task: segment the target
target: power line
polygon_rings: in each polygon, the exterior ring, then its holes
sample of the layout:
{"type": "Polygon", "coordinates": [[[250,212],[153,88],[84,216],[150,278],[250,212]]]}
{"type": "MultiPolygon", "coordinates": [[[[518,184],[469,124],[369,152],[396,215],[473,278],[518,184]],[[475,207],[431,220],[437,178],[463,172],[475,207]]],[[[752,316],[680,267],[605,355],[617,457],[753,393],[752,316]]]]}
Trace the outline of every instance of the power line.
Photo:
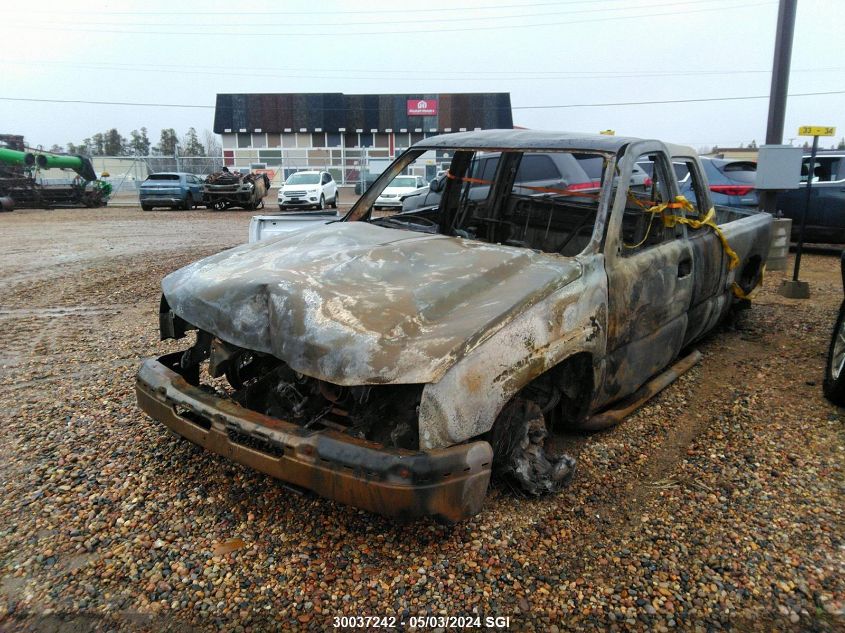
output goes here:
{"type": "MultiPolygon", "coordinates": [[[[445,28],[431,29],[364,31],[305,32],[291,30],[275,32],[238,31],[218,32],[129,30],[121,29],[73,28],[67,27],[44,27],[39,24],[27,24],[26,28],[33,30],[88,33],[191,36],[225,36],[270,37],[325,37],[377,35],[414,35],[434,33],[474,32],[500,30],[510,30],[611,21],[669,16],[717,11],[726,11],[775,4],[775,0],[769,0],[764,2],[680,11],[650,13],[627,16],[614,16],[555,22],[545,22],[534,24],[477,26],[465,28],[445,28]]],[[[251,25],[242,25],[251,29],[251,25]]]]}
{"type": "MultiPolygon", "coordinates": [[[[598,72],[598,74],[588,74],[584,72],[550,71],[538,74],[534,71],[500,71],[494,74],[489,72],[479,77],[460,76],[456,77],[441,76],[439,72],[434,75],[422,75],[415,71],[372,71],[360,69],[364,72],[382,73],[381,77],[350,74],[344,70],[318,69],[298,70],[291,74],[272,72],[274,68],[267,68],[262,72],[226,71],[222,70],[212,71],[197,70],[197,68],[217,68],[213,67],[178,66],[181,70],[169,69],[156,66],[121,64],[111,64],[94,62],[80,63],[25,60],[19,61],[3,60],[4,63],[26,66],[43,66],[58,65],[70,68],[124,72],[149,72],[161,74],[187,75],[191,76],[254,77],[265,79],[332,79],[361,80],[418,81],[426,80],[447,81],[490,81],[494,79],[510,81],[537,81],[551,78],[573,80],[598,80],[628,78],[705,76],[715,76],[757,74],[769,75],[772,70],[730,69],[711,70],[657,71],[598,72]],[[315,74],[315,72],[339,73],[334,75],[315,74]]],[[[837,72],[845,70],[845,67],[828,67],[826,68],[792,69],[792,73],[807,72],[837,72]]]]}
{"type": "MultiPolygon", "coordinates": [[[[742,96],[687,99],[642,101],[575,104],[551,105],[517,106],[511,108],[515,110],[534,109],[553,109],[583,107],[600,107],[621,106],[688,103],[699,102],[732,101],[745,100],[768,99],[770,95],[758,95],[756,96],[742,96]]],[[[787,95],[790,97],[801,97],[845,94],[845,90],[837,91],[814,92],[808,93],[794,93],[787,95]]]]}
{"type": "MultiPolygon", "coordinates": [[[[219,69],[220,65],[199,65],[191,64],[189,68],[182,64],[140,64],[93,62],[82,62],[78,63],[53,60],[24,60],[0,59],[2,63],[27,66],[52,65],[100,70],[159,72],[194,75],[199,74],[240,77],[251,76],[266,78],[278,77],[287,78],[368,79],[406,79],[411,80],[430,79],[441,80],[448,74],[460,75],[459,80],[477,79],[469,75],[484,75],[483,79],[521,79],[526,77],[533,80],[552,77],[570,79],[587,78],[591,79],[720,75],[743,74],[770,74],[772,69],[669,70],[591,71],[556,71],[526,70],[497,71],[479,70],[458,71],[438,69],[436,75],[422,77],[421,70],[405,68],[400,70],[368,69],[355,68],[360,72],[387,75],[392,77],[367,77],[353,76],[345,69],[310,67],[306,70],[295,66],[278,67],[262,66],[263,73],[251,73],[240,71],[221,71],[205,72],[196,69],[219,69]],[[294,71],[298,74],[285,75],[269,73],[276,71],[294,71]],[[319,77],[315,72],[337,73],[337,76],[319,77]],[[406,75],[412,72],[413,77],[401,77],[398,73],[406,75]],[[177,71],[165,70],[166,68],[181,69],[177,71]]],[[[809,73],[843,71],[845,67],[814,67],[793,69],[792,73],[809,73]]]]}
{"type": "MultiPolygon", "coordinates": [[[[475,22],[482,20],[508,20],[528,18],[545,18],[549,16],[600,13],[612,11],[625,11],[686,5],[699,5],[717,2],[723,3],[727,0],[673,0],[675,1],[634,6],[610,7],[537,13],[539,12],[504,15],[422,19],[416,18],[404,21],[381,21],[309,22],[308,28],[328,26],[339,27],[362,26],[387,26],[392,27],[397,25],[408,26],[415,24],[475,22]]],[[[49,25],[60,24],[68,26],[119,26],[142,27],[151,26],[164,28],[187,26],[195,28],[236,28],[253,27],[254,23],[245,23],[219,24],[221,23],[205,24],[194,23],[183,25],[177,25],[161,23],[123,22],[70,22],[66,20],[50,21],[39,20],[38,25],[49,25]]],[[[261,26],[290,26],[290,22],[262,22],[261,26]]],[[[254,17],[242,15],[232,17],[254,17]]],[[[204,13],[195,17],[204,17],[204,13]]]]}
{"type": "MultiPolygon", "coordinates": [[[[620,2],[624,0],[559,0],[552,2],[479,6],[466,6],[414,9],[388,9],[321,11],[261,11],[261,15],[340,15],[363,14],[401,14],[414,13],[449,12],[473,10],[494,10],[512,8],[525,8],[545,6],[596,4],[607,2],[620,2]]],[[[46,14],[67,13],[78,15],[196,15],[198,11],[108,11],[102,10],[84,11],[60,9],[40,10],[39,9],[6,9],[6,13],[46,14]]],[[[237,17],[232,11],[208,11],[202,10],[202,15],[221,15],[237,17]]]]}
{"type": "MultiPolygon", "coordinates": [[[[717,97],[708,98],[615,102],[569,104],[516,106],[497,108],[486,108],[487,110],[506,109],[517,110],[540,109],[557,109],[583,107],[604,107],[669,104],[767,99],[769,95],[717,97]]],[[[100,105],[143,107],[158,107],[204,109],[215,109],[214,105],[149,103],[141,102],[126,102],[79,100],[49,99],[10,97],[0,97],[0,101],[50,103],[100,105]]],[[[845,90],[802,93],[792,93],[787,96],[794,97],[823,96],[845,94],[845,90]]],[[[310,111],[345,111],[345,108],[315,108],[310,111]]],[[[362,108],[362,110],[368,110],[377,111],[381,108],[362,108]]]]}
{"type": "Polygon", "coordinates": [[[158,107],[181,108],[206,109],[214,109],[216,106],[208,105],[186,104],[174,104],[154,103],[132,102],[98,101],[84,100],[45,99],[35,98],[0,97],[1,101],[26,102],[55,103],[72,104],[105,105],[141,107],[158,107]]]}

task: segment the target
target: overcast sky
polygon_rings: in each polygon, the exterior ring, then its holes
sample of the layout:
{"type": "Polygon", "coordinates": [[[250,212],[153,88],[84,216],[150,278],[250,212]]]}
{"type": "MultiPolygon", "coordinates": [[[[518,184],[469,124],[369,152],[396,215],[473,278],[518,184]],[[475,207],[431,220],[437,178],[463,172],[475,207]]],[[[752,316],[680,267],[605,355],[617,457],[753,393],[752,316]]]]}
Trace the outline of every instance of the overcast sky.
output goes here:
{"type": "MultiPolygon", "coordinates": [[[[0,133],[22,133],[31,146],[73,143],[114,126],[126,137],[133,128],[147,127],[154,144],[162,127],[212,129],[215,95],[219,92],[324,92],[369,93],[510,91],[516,124],[531,128],[591,132],[612,128],[620,135],[650,137],[699,147],[764,141],[768,99],[669,104],[585,107],[577,105],[769,95],[777,6],[773,0],[489,0],[485,3],[466,0],[319,2],[294,0],[270,3],[199,0],[153,0],[114,2],[63,0],[4,4],[1,98],[171,104],[167,107],[51,103],[0,100],[0,133]],[[531,109],[527,106],[568,106],[578,107],[531,109]],[[211,107],[185,109],[174,104],[211,107]]],[[[834,125],[845,136],[845,0],[799,0],[789,93],[841,92],[833,95],[790,97],[784,135],[787,143],[799,125],[834,125]]]]}

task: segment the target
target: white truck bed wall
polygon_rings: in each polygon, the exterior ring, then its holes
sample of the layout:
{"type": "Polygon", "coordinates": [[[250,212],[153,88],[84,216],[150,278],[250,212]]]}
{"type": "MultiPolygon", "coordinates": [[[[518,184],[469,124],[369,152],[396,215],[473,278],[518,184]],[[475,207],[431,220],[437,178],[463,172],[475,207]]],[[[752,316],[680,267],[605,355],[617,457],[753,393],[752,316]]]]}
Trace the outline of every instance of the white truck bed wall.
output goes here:
{"type": "Polygon", "coordinates": [[[253,216],[250,222],[249,231],[249,244],[309,227],[316,227],[331,221],[337,220],[341,217],[334,210],[324,212],[290,213],[275,215],[269,215],[253,216]]]}

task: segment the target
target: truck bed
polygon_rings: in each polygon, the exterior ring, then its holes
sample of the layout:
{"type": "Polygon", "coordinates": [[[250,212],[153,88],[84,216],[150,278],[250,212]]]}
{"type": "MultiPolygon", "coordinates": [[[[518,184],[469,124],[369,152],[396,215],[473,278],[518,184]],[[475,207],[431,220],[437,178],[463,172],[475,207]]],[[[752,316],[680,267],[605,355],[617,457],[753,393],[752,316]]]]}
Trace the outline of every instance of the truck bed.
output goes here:
{"type": "Polygon", "coordinates": [[[314,227],[342,218],[335,210],[327,211],[298,212],[253,216],[250,222],[249,233],[249,242],[252,243],[309,227],[314,227]]]}

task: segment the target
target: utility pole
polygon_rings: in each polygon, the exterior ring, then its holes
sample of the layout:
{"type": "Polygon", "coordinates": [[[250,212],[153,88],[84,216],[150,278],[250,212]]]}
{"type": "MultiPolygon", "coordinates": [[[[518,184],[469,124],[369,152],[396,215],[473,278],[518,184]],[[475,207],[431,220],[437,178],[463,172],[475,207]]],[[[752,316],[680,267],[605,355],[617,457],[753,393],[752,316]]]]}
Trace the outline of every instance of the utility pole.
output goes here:
{"type": "MultiPolygon", "coordinates": [[[[782,144],[786,105],[791,59],[797,0],[780,0],[778,13],[771,85],[766,136],[766,145],[772,145],[782,144]]],[[[763,193],[762,209],[774,215],[776,211],[777,191],[770,190],[763,193]]]]}

